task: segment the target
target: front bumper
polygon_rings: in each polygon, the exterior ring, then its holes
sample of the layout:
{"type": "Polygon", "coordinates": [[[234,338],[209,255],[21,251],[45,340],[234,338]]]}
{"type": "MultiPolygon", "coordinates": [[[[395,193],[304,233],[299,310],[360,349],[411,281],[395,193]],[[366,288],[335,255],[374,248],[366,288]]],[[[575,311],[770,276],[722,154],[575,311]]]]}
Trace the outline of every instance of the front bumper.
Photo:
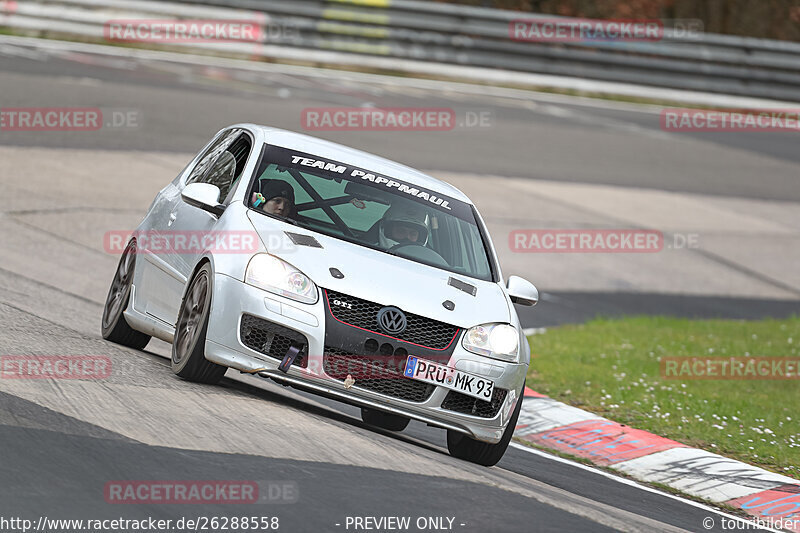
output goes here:
{"type": "Polygon", "coordinates": [[[256,374],[325,396],[358,406],[378,409],[419,420],[432,425],[465,433],[481,441],[496,443],[501,439],[517,401],[521,400],[520,394],[527,371],[527,365],[507,363],[486,358],[466,351],[460,345],[460,332],[448,364],[458,369],[490,379],[495,383],[495,388],[507,391],[497,413],[490,418],[468,414],[441,407],[448,395],[449,390],[438,386],[424,401],[409,401],[361,387],[358,380],[349,388],[325,371],[324,354],[332,339],[326,339],[326,305],[324,295],[313,306],[299,303],[245,284],[238,280],[222,274],[216,273],[206,345],[206,358],[212,362],[248,373],[256,374]],[[246,314],[291,330],[304,336],[308,342],[303,367],[291,366],[286,374],[278,370],[280,359],[268,356],[245,345],[241,336],[241,320],[246,314]]]}

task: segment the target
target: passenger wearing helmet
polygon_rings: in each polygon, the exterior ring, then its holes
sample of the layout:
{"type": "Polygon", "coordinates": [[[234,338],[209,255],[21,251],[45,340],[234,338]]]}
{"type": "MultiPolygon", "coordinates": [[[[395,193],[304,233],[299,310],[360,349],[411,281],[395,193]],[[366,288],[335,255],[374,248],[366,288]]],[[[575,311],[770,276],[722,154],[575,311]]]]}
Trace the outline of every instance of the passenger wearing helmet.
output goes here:
{"type": "Polygon", "coordinates": [[[379,226],[379,245],[387,250],[399,245],[414,244],[423,246],[428,242],[429,233],[426,214],[424,209],[414,204],[404,202],[393,205],[384,213],[379,226]]]}

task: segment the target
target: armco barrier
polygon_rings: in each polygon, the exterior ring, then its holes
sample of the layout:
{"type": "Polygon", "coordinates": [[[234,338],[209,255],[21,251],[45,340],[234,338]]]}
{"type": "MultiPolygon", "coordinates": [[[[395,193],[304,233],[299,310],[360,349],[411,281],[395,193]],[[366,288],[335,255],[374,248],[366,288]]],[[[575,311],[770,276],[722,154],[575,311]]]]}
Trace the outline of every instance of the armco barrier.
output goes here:
{"type": "Polygon", "coordinates": [[[668,20],[658,41],[533,42],[511,38],[510,25],[516,20],[575,20],[511,11],[409,0],[177,0],[169,3],[146,0],[34,0],[25,2],[0,1],[0,26],[31,30],[103,38],[105,24],[112,19],[156,18],[252,20],[264,26],[257,44],[270,46],[252,47],[245,43],[191,43],[196,47],[213,47],[235,53],[269,56],[279,48],[317,50],[489,68],[745,96],[800,101],[800,43],[737,37],[704,33],[688,20],[675,25],[668,20]],[[293,31],[277,32],[269,28],[289,28],[293,31]]]}

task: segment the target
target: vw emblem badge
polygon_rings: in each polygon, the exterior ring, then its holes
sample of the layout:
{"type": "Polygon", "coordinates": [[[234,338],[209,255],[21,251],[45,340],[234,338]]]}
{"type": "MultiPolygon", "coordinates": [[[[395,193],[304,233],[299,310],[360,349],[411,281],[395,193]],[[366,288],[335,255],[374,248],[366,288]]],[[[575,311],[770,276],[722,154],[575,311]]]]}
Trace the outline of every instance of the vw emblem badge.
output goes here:
{"type": "Polygon", "coordinates": [[[384,307],[379,312],[377,316],[378,323],[383,331],[393,335],[402,333],[407,328],[407,319],[405,314],[399,309],[395,307],[384,307]]]}

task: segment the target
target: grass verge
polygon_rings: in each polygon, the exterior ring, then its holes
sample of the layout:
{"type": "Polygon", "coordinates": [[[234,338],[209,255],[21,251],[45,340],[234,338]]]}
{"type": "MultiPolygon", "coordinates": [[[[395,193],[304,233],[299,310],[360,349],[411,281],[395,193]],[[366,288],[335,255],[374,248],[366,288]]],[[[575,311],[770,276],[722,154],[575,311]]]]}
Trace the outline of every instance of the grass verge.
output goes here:
{"type": "Polygon", "coordinates": [[[528,386],[553,398],[624,424],[797,478],[800,474],[800,415],[796,412],[800,394],[800,380],[701,380],[665,378],[661,374],[661,359],[670,357],[800,357],[800,318],[754,321],[694,320],[660,317],[632,317],[620,319],[597,319],[585,324],[557,327],[531,337],[532,357],[528,386]]]}

